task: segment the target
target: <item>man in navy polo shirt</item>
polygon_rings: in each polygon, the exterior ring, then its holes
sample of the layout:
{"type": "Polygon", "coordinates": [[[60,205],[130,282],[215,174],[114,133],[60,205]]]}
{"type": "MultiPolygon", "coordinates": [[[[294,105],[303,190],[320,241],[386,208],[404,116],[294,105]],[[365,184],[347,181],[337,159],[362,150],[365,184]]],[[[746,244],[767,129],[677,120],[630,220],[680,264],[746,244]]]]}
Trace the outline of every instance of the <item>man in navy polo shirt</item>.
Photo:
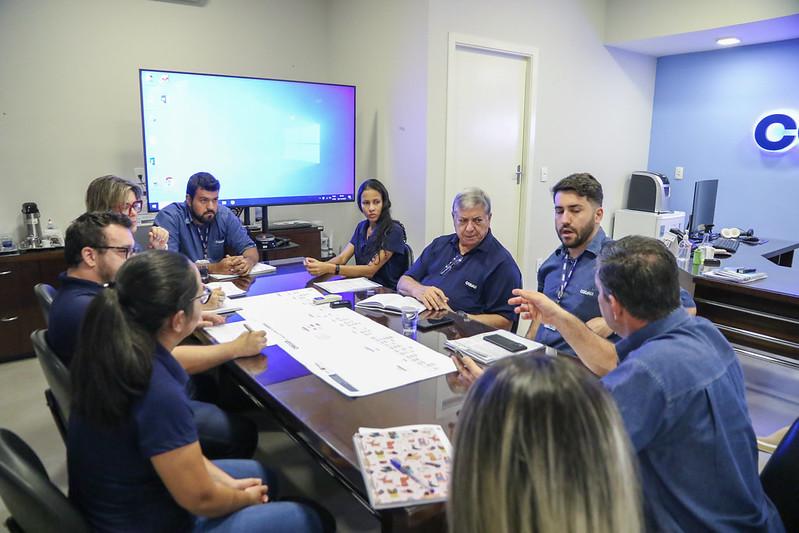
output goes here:
{"type": "Polygon", "coordinates": [[[246,275],[259,260],[259,254],[238,217],[227,207],[218,205],[220,183],[213,175],[201,171],[188,178],[185,203],[174,203],[159,211],[154,220],[154,224],[169,231],[168,249],[182,253],[193,261],[204,259],[210,261],[209,272],[213,274],[229,274],[246,275]]]}
{"type": "MultiPolygon", "coordinates": [[[[596,259],[603,245],[611,241],[600,225],[604,215],[602,186],[590,173],[576,173],[562,179],[552,188],[556,233],[562,244],[542,264],[537,273],[538,291],[544,294],[584,322],[595,333],[614,342],[619,339],[608,326],[600,313],[594,279],[596,259]]],[[[527,335],[539,342],[565,353],[575,355],[574,351],[554,326],[535,322],[531,325],[527,335]]],[[[691,315],[696,314],[695,304],[687,292],[680,290],[681,301],[691,315]]],[[[615,356],[608,366],[587,366],[600,375],[615,367],[615,356]]]]}
{"type": "MultiPolygon", "coordinates": [[[[110,213],[86,213],[77,218],[67,229],[65,239],[65,255],[67,271],[59,275],[60,287],[50,307],[47,342],[68,368],[77,344],[83,318],[89,305],[105,284],[113,280],[117,271],[131,254],[134,246],[130,220],[125,215],[110,213]]],[[[251,457],[257,444],[257,428],[252,421],[240,415],[227,413],[213,404],[192,399],[191,403],[203,450],[210,457],[218,459],[251,457]]],[[[258,353],[265,345],[264,332],[252,332],[233,341],[212,346],[178,346],[172,354],[189,373],[201,372],[236,357],[258,353]]]]}
{"type": "Polygon", "coordinates": [[[471,188],[457,194],[453,202],[452,213],[456,233],[439,237],[426,247],[413,265],[399,280],[397,288],[400,293],[413,296],[431,310],[449,309],[468,313],[471,318],[498,328],[509,329],[515,322],[516,318],[508,302],[512,289],[521,286],[521,273],[512,256],[490,232],[491,206],[490,199],[481,189],[471,188]]]}
{"type": "MultiPolygon", "coordinates": [[[[732,347],[716,328],[704,318],[691,318],[680,304],[676,259],[658,240],[631,235],[605,245],[597,258],[596,284],[601,313],[608,325],[623,338],[614,347],[620,359],[620,365],[601,379],[615,399],[639,460],[648,530],[656,531],[757,531],[780,532],[784,530],[778,513],[763,491],[758,475],[758,453],[746,403],[742,371],[732,347]]],[[[526,318],[540,318],[543,322],[553,324],[583,360],[591,358],[593,352],[605,350],[609,342],[593,333],[582,321],[541,293],[516,289],[511,301],[526,318]]]]}

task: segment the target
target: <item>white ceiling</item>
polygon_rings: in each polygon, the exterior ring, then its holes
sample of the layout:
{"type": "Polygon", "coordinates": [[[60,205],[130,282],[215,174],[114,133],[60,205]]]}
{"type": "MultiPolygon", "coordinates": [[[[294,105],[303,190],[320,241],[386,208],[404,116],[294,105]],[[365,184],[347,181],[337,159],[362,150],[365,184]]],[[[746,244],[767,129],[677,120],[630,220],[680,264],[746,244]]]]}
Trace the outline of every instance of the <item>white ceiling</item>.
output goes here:
{"type": "Polygon", "coordinates": [[[723,37],[738,37],[741,41],[740,46],[799,38],[799,14],[724,27],[692,32],[617,43],[607,43],[610,46],[657,57],[725,48],[715,44],[716,39],[723,37]]]}

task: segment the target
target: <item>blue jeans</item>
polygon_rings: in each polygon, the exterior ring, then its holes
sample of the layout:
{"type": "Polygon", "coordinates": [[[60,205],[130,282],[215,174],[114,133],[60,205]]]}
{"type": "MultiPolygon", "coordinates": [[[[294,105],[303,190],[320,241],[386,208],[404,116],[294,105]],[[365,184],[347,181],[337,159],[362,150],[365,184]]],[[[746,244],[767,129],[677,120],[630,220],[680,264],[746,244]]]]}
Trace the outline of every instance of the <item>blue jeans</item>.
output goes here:
{"type": "Polygon", "coordinates": [[[274,501],[278,496],[277,479],[275,474],[266,469],[255,460],[218,460],[213,463],[234,478],[260,478],[269,488],[268,494],[270,502],[266,504],[249,506],[224,517],[214,518],[197,517],[193,531],[197,533],[204,532],[222,533],[236,531],[282,533],[322,532],[322,526],[319,516],[310,508],[299,503],[274,501]]]}

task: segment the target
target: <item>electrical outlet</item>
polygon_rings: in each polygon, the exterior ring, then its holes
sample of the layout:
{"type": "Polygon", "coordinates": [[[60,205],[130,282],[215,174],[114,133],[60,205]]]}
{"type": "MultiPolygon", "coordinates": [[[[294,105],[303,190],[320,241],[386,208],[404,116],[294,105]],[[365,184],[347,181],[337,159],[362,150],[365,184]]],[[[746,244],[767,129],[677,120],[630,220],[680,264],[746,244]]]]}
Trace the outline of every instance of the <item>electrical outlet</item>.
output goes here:
{"type": "Polygon", "coordinates": [[[678,180],[682,180],[684,176],[684,167],[678,166],[675,169],[674,179],[678,180]]]}
{"type": "Polygon", "coordinates": [[[541,167],[540,172],[540,181],[545,183],[548,179],[548,167],[541,167]]]}

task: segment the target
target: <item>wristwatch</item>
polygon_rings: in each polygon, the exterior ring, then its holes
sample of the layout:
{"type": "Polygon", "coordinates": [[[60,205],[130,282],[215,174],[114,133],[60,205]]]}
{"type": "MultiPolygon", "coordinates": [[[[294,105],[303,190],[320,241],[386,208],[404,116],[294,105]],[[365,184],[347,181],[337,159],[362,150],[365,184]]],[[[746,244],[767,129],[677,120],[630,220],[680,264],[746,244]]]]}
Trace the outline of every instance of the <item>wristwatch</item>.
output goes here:
{"type": "Polygon", "coordinates": [[[340,266],[341,265],[337,264],[335,266],[335,273],[336,275],[340,274],[340,266]]]}

